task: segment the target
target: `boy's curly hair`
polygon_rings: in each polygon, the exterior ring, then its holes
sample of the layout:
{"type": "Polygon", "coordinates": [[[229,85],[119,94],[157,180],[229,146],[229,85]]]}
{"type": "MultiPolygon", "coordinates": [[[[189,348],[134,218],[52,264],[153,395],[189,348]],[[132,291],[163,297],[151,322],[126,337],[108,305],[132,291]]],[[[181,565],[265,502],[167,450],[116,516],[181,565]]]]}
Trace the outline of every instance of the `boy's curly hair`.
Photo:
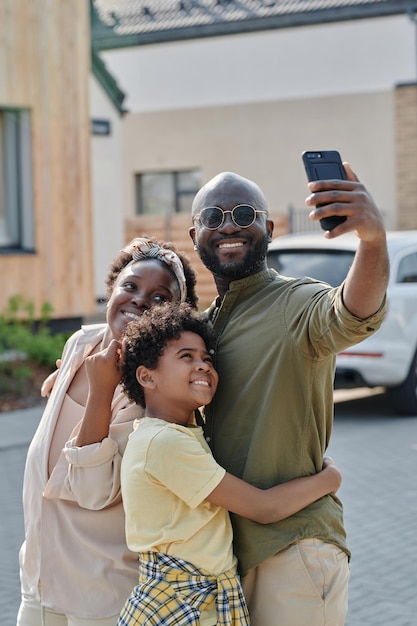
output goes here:
{"type": "Polygon", "coordinates": [[[121,383],[124,391],[129,399],[145,408],[145,399],[143,389],[136,378],[136,371],[140,364],[150,369],[156,369],[160,358],[164,351],[169,341],[178,339],[182,333],[188,331],[198,334],[204,341],[209,352],[214,352],[215,336],[211,324],[205,315],[199,314],[187,303],[172,304],[167,303],[160,306],[151,308],[145,311],[138,320],[131,321],[126,329],[123,341],[123,348],[124,362],[121,383]]]}
{"type": "MultiPolygon", "coordinates": [[[[196,274],[192,267],[188,258],[183,252],[179,252],[176,247],[172,242],[159,241],[152,237],[144,236],[148,239],[163,248],[171,250],[175,252],[179,258],[183,266],[186,283],[187,297],[186,301],[195,309],[197,309],[198,303],[198,297],[196,291],[196,274]]],[[[106,295],[108,300],[112,294],[115,282],[120,273],[132,260],[132,255],[122,249],[118,255],[114,258],[109,267],[108,273],[105,282],[107,290],[106,295]]],[[[168,265],[166,267],[171,271],[168,265]]]]}

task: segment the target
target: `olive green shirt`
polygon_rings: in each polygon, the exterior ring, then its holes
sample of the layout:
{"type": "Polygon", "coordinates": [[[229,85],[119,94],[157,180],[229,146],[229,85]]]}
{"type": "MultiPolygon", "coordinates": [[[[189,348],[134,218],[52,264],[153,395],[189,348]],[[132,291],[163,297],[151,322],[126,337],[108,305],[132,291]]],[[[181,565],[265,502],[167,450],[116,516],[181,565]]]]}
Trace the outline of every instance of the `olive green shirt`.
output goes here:
{"type": "MultiPolygon", "coordinates": [[[[321,469],[323,457],[331,436],[333,419],[333,385],[336,353],[366,338],[380,326],[385,312],[385,302],[376,314],[364,320],[355,317],[345,307],[342,299],[343,285],[336,289],[308,278],[295,279],[283,277],[273,270],[265,270],[249,277],[232,282],[219,308],[213,303],[209,311],[217,335],[216,364],[220,380],[214,400],[206,409],[206,435],[216,460],[231,473],[261,488],[315,473],[321,469]]],[[[315,537],[338,545],[349,555],[344,527],[342,506],[337,497],[330,495],[319,500],[291,517],[276,523],[263,525],[232,514],[235,550],[243,577],[253,567],[298,540],[315,537]]]]}

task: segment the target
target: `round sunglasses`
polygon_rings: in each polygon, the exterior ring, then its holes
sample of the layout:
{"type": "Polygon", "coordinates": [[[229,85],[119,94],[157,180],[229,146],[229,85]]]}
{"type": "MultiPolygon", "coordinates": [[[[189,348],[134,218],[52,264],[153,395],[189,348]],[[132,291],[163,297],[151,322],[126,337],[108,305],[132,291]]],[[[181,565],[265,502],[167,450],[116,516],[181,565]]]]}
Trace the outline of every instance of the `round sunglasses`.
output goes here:
{"type": "Polygon", "coordinates": [[[240,228],[248,228],[253,224],[260,213],[267,214],[267,211],[261,210],[257,210],[250,205],[243,204],[239,204],[232,209],[225,211],[219,207],[206,207],[199,214],[194,217],[194,220],[198,220],[204,227],[210,230],[215,230],[219,228],[224,224],[225,218],[225,214],[230,213],[233,223],[240,228]]]}

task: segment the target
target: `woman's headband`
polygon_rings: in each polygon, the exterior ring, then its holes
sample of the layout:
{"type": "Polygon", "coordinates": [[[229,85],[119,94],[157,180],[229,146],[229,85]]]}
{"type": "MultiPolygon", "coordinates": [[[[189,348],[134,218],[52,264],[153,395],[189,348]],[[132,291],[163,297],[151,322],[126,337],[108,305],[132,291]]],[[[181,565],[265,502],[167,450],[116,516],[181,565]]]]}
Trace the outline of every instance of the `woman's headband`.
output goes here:
{"type": "Polygon", "coordinates": [[[177,254],[173,251],[162,247],[151,240],[143,238],[135,238],[121,250],[132,256],[132,262],[135,262],[150,259],[157,259],[169,266],[175,275],[180,289],[180,299],[182,302],[186,301],[187,294],[185,274],[182,263],[177,254]]]}

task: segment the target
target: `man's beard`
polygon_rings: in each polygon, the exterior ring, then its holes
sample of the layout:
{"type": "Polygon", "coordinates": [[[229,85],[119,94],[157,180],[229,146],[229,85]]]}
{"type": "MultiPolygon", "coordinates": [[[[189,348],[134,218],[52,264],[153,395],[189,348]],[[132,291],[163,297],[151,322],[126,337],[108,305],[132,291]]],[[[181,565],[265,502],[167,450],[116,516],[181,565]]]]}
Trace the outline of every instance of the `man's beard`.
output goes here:
{"type": "Polygon", "coordinates": [[[266,232],[264,237],[256,242],[251,248],[249,245],[249,250],[245,257],[238,261],[231,260],[229,261],[220,261],[215,253],[211,248],[201,247],[197,244],[197,250],[201,260],[206,267],[216,276],[223,277],[232,280],[236,280],[254,273],[262,266],[267,253],[269,237],[266,232]]]}

